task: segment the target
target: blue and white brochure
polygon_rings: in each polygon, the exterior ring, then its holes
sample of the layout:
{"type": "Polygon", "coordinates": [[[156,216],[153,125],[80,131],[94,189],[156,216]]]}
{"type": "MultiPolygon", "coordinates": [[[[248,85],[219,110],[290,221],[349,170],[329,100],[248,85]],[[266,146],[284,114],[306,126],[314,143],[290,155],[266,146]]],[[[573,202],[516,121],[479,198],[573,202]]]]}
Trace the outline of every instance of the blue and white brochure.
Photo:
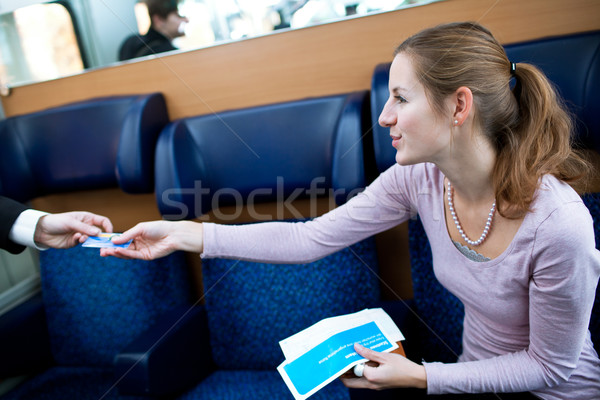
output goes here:
{"type": "Polygon", "coordinates": [[[388,352],[398,348],[397,342],[405,339],[391,319],[382,309],[366,309],[357,313],[324,319],[304,330],[279,342],[286,359],[277,369],[296,400],[302,400],[307,398],[354,366],[367,360],[354,352],[354,344],[357,343],[376,351],[388,352]]]}

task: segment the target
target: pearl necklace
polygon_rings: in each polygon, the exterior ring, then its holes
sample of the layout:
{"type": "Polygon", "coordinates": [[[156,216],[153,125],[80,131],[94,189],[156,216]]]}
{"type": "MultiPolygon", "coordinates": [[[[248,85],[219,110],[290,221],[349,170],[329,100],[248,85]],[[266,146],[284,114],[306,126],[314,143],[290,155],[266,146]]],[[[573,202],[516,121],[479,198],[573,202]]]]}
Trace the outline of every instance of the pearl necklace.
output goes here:
{"type": "Polygon", "coordinates": [[[486,238],[489,232],[496,208],[496,204],[495,200],[488,215],[488,216],[484,230],[478,240],[473,241],[468,238],[463,230],[453,206],[453,193],[450,181],[448,181],[447,190],[447,195],[448,205],[450,213],[459,232],[461,236],[469,245],[476,246],[480,245],[486,238]]]}

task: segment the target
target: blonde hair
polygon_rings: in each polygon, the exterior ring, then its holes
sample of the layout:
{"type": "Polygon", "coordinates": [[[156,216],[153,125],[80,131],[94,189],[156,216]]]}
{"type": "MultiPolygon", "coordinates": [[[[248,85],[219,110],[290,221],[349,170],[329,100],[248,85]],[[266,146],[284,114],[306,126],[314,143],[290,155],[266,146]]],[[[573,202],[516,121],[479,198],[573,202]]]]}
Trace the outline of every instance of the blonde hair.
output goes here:
{"type": "Polygon", "coordinates": [[[460,87],[465,86],[472,91],[476,110],[475,121],[495,148],[497,157],[492,176],[499,213],[509,218],[520,218],[529,210],[541,177],[546,174],[551,174],[563,181],[574,184],[592,169],[589,164],[572,146],[574,128],[572,120],[548,79],[539,69],[530,64],[518,63],[513,71],[504,49],[487,29],[476,23],[465,22],[447,24],[424,30],[409,38],[397,48],[395,54],[403,53],[410,57],[420,82],[424,87],[432,107],[439,115],[443,115],[443,101],[460,87]],[[516,82],[512,90],[509,84],[513,75],[516,82]]]}

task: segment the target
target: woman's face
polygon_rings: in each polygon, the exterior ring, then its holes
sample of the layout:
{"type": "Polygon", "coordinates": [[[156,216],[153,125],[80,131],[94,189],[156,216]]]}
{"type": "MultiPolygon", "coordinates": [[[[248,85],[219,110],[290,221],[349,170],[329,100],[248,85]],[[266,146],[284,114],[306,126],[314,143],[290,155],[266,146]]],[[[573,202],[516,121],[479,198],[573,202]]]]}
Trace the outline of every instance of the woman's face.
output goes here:
{"type": "Polygon", "coordinates": [[[435,114],[426,96],[424,88],[416,77],[412,64],[411,58],[400,52],[394,59],[391,66],[389,80],[389,89],[390,95],[379,118],[379,124],[384,127],[389,127],[392,140],[392,145],[397,151],[395,160],[398,164],[407,165],[425,162],[438,162],[448,150],[450,138],[451,118],[441,118],[435,114]]]}

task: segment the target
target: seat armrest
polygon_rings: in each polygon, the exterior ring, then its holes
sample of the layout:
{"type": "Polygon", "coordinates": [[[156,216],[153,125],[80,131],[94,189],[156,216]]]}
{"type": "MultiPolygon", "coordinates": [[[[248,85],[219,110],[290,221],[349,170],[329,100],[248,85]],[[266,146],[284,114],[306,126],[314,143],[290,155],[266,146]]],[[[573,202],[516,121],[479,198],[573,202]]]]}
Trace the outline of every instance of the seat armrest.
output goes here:
{"type": "Polygon", "coordinates": [[[50,348],[50,343],[44,307],[41,292],[30,299],[0,316],[0,351],[2,362],[0,362],[0,378],[29,374],[42,370],[54,364],[50,348]]]}
{"type": "Polygon", "coordinates": [[[210,347],[206,311],[203,306],[180,306],[166,313],[148,330],[139,336],[115,357],[114,363],[118,389],[121,394],[161,396],[177,394],[191,387],[203,379],[215,369],[210,347]]]}

